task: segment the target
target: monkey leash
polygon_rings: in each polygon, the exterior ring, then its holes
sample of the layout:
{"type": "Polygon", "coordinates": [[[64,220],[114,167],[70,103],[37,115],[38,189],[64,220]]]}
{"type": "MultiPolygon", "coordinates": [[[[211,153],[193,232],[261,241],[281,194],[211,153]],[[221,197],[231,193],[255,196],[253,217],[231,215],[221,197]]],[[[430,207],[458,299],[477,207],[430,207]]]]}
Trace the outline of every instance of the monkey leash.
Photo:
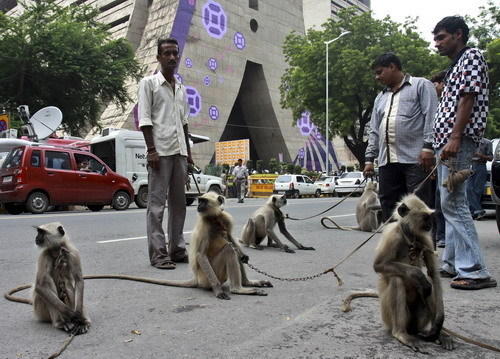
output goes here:
{"type": "MultiPolygon", "coordinates": [[[[496,352],[500,352],[500,348],[486,343],[480,342],[471,338],[464,336],[449,329],[445,327],[442,327],[442,330],[447,333],[470,344],[478,346],[496,352]]],[[[379,297],[378,293],[374,292],[353,292],[345,297],[341,308],[343,312],[347,312],[352,310],[350,303],[353,299],[366,297],[377,298],[379,297]]],[[[424,301],[427,306],[427,302],[424,297],[424,301]]]]}
{"type": "Polygon", "coordinates": [[[285,216],[286,219],[295,220],[305,220],[313,218],[321,215],[329,211],[339,205],[343,202],[348,198],[351,197],[354,192],[361,187],[361,185],[366,181],[366,177],[353,191],[333,205],[325,210],[321,212],[311,216],[303,218],[296,218],[290,217],[288,213],[285,216]]]}

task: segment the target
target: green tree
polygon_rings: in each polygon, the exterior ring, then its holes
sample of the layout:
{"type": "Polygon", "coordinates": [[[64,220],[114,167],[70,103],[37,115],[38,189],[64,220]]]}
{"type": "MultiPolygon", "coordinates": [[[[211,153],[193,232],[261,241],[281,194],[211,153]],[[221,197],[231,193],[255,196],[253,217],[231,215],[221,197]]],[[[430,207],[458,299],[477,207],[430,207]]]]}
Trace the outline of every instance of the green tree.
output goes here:
{"type": "Polygon", "coordinates": [[[98,120],[104,104],[113,101],[123,106],[129,101],[126,82],[130,77],[138,79],[140,75],[139,66],[135,58],[133,49],[125,39],[112,40],[111,35],[104,25],[95,19],[99,12],[97,8],[82,4],[64,7],[57,4],[56,0],[38,0],[26,4],[19,2],[26,9],[20,14],[9,16],[0,13],[0,97],[3,107],[16,115],[16,107],[23,104],[29,105],[31,114],[43,107],[51,105],[59,107],[63,114],[63,129],[74,135],[84,134],[90,128],[98,125],[98,120]]]}
{"type": "Polygon", "coordinates": [[[339,21],[330,20],[325,25],[325,31],[310,30],[304,37],[292,32],[287,36],[284,46],[285,59],[290,66],[282,77],[280,88],[282,107],[292,109],[293,118],[298,118],[305,109],[312,114],[313,123],[325,133],[326,122],[325,109],[325,41],[333,39],[347,29],[350,34],[329,45],[329,121],[330,137],[341,136],[348,147],[363,167],[367,141],[368,127],[374,100],[382,86],[375,81],[371,66],[375,58],[385,52],[392,51],[400,57],[404,71],[414,76],[430,77],[434,73],[447,67],[447,61],[431,51],[427,42],[421,38],[415,30],[414,21],[409,19],[405,24],[396,23],[388,17],[382,20],[373,19],[371,12],[356,14],[353,7],[339,12],[339,21]]]}

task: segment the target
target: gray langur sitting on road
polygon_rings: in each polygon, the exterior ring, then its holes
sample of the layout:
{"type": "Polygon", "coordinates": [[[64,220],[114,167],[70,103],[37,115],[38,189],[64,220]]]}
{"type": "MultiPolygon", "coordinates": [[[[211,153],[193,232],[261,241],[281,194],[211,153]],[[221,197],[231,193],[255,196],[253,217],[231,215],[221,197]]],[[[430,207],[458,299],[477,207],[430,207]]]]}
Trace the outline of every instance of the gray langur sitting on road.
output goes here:
{"type": "Polygon", "coordinates": [[[87,332],[91,322],[83,306],[84,283],[78,250],[71,243],[61,223],[55,222],[35,227],[38,231],[35,242],[41,249],[37,263],[37,269],[32,302],[35,314],[42,321],[51,321],[54,327],[77,335],[87,332]]]}
{"type": "Polygon", "coordinates": [[[280,208],[287,204],[286,195],[271,195],[267,202],[253,213],[245,225],[242,231],[240,242],[248,247],[256,249],[264,249],[260,244],[267,235],[268,239],[268,246],[279,247],[284,251],[290,253],[294,253],[294,251],[280,241],[273,229],[277,223],[281,233],[300,250],[314,250],[314,248],[304,246],[295,239],[286,229],[284,216],[280,208]]]}
{"type": "Polygon", "coordinates": [[[377,231],[382,223],[381,214],[382,216],[381,208],[376,189],[376,185],[373,181],[369,181],[366,185],[363,193],[359,199],[356,206],[356,219],[359,226],[340,226],[334,221],[332,217],[323,217],[320,222],[327,228],[331,229],[358,230],[368,232],[373,232],[377,231]],[[334,224],[334,226],[329,226],[325,224],[326,219],[334,224]]]}

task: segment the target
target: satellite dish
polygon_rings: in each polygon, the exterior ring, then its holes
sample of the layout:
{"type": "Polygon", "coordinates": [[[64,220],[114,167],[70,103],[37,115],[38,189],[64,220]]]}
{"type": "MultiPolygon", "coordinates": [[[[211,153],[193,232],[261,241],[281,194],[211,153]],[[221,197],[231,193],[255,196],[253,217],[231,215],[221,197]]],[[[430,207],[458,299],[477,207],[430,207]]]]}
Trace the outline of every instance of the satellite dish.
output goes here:
{"type": "Polygon", "coordinates": [[[31,117],[29,121],[31,124],[35,133],[40,140],[46,139],[48,137],[54,132],[55,132],[60,125],[62,121],[62,113],[60,109],[54,106],[49,106],[39,110],[31,117]]]}

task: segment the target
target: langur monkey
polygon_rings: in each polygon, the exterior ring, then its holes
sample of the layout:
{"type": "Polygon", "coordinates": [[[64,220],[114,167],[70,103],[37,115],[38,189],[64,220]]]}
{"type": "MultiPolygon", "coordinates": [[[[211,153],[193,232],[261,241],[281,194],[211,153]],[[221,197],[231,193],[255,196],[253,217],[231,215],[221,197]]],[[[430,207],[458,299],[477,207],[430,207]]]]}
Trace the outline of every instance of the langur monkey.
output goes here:
{"type": "MultiPolygon", "coordinates": [[[[261,280],[249,280],[243,264],[248,261],[248,257],[242,251],[232,234],[233,223],[231,215],[223,210],[225,198],[211,191],[198,198],[198,219],[191,235],[189,253],[189,262],[195,277],[186,281],[142,279],[142,281],[169,286],[212,289],[217,298],[229,300],[230,296],[224,292],[222,286],[224,282],[229,281],[231,293],[238,294],[267,296],[265,290],[245,287],[273,287],[269,281],[261,280]]],[[[138,280],[136,277],[127,279],[138,280]]]]}
{"type": "MultiPolygon", "coordinates": [[[[416,195],[412,194],[404,197],[395,210],[393,216],[397,221],[386,225],[376,251],[374,270],[379,274],[378,289],[382,320],[396,339],[416,351],[425,352],[421,341],[417,340],[417,336],[427,341],[439,341],[445,349],[453,350],[453,342],[450,337],[441,330],[444,322],[444,311],[440,276],[431,236],[433,210],[429,209],[416,195]],[[422,269],[424,265],[426,269],[424,273],[422,269]]],[[[359,294],[351,295],[351,299],[355,297],[364,296],[359,294]]],[[[366,293],[366,296],[374,296],[374,293],[366,293]]]]}
{"type": "Polygon", "coordinates": [[[62,225],[56,221],[36,227],[38,233],[35,242],[41,249],[38,259],[32,302],[36,316],[43,321],[51,321],[54,327],[76,335],[86,333],[91,322],[84,308],[83,302],[84,286],[79,252],[71,243],[62,225]]]}
{"type": "Polygon", "coordinates": [[[267,235],[268,239],[267,246],[273,246],[273,240],[279,248],[288,253],[294,253],[294,251],[282,243],[274,231],[274,228],[277,223],[281,233],[300,250],[314,250],[314,248],[304,246],[295,239],[286,229],[284,216],[280,208],[287,204],[286,195],[271,195],[267,202],[253,213],[243,228],[240,240],[245,246],[256,249],[264,249],[260,244],[267,235]]]}
{"type": "Polygon", "coordinates": [[[351,227],[338,225],[331,217],[322,217],[321,223],[327,228],[333,229],[354,230],[358,230],[368,232],[373,232],[377,231],[382,223],[381,216],[381,207],[376,190],[376,186],[373,181],[369,181],[366,185],[363,193],[359,199],[356,206],[356,218],[358,226],[351,227]],[[324,223],[325,219],[330,221],[336,226],[334,227],[328,226],[324,223]]]}

